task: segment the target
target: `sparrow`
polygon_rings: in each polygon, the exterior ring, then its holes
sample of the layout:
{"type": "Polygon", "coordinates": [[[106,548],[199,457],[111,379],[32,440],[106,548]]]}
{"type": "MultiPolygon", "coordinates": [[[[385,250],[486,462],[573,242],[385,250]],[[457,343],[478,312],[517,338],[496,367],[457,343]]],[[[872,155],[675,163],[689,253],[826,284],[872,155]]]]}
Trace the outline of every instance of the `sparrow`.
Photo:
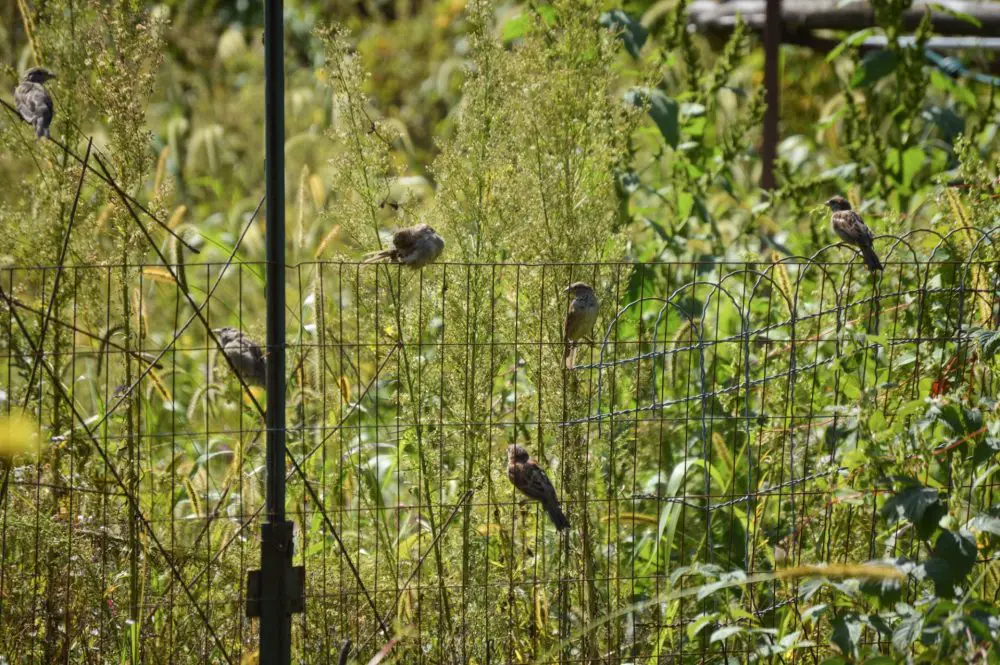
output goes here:
{"type": "Polygon", "coordinates": [[[213,330],[221,342],[225,356],[245,382],[249,385],[265,386],[266,374],[266,357],[260,346],[251,340],[240,331],[229,327],[225,327],[213,330]]]}
{"type": "Polygon", "coordinates": [[[55,78],[55,74],[44,68],[37,67],[27,70],[14,92],[15,105],[20,116],[35,128],[36,138],[49,137],[49,127],[53,117],[54,111],[52,99],[43,84],[50,79],[55,78]]]}
{"type": "Polygon", "coordinates": [[[831,222],[833,230],[843,241],[859,248],[866,265],[871,271],[883,270],[883,267],[873,248],[873,234],[858,214],[852,210],[849,202],[844,197],[837,195],[824,203],[832,210],[831,222]]]}
{"type": "Polygon", "coordinates": [[[433,228],[426,224],[420,224],[415,226],[398,230],[393,235],[391,248],[369,254],[364,263],[368,263],[387,259],[391,262],[403,264],[415,268],[420,268],[434,262],[443,251],[445,243],[442,237],[435,232],[433,228]]]}
{"type": "Polygon", "coordinates": [[[572,295],[573,299],[570,303],[564,325],[564,338],[565,348],[564,357],[566,369],[572,370],[575,365],[575,360],[577,341],[590,335],[596,320],[600,305],[599,301],[592,287],[582,282],[575,282],[566,288],[565,292],[572,295]]]}
{"type": "Polygon", "coordinates": [[[555,489],[545,473],[529,455],[525,448],[513,443],[508,449],[508,464],[507,473],[511,482],[521,493],[530,498],[539,501],[553,523],[558,530],[568,529],[570,525],[560,506],[555,489]]]}

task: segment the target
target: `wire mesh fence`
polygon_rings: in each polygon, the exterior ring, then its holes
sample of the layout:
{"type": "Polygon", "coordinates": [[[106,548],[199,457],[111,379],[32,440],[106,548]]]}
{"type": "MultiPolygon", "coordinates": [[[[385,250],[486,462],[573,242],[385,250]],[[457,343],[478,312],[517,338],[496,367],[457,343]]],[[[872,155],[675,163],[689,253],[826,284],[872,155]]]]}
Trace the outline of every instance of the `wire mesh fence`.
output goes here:
{"type": "MultiPolygon", "coordinates": [[[[997,327],[997,270],[989,234],[964,229],[946,238],[923,232],[881,241],[887,269],[875,278],[845,247],[828,247],[813,257],[746,263],[575,264],[437,264],[416,272],[389,264],[322,262],[295,265],[288,270],[288,515],[295,524],[295,564],[305,566],[305,611],[294,618],[294,660],[305,663],[336,663],[343,639],[362,663],[380,653],[417,663],[712,661],[758,654],[773,627],[791,622],[816,641],[828,630],[799,613],[809,583],[779,580],[772,571],[811,563],[853,563],[914,553],[918,535],[879,522],[875,488],[855,482],[858,467],[888,463],[858,441],[883,441],[922,404],[967,374],[985,393],[997,391],[991,373],[971,369],[985,333],[997,327]],[[522,446],[549,477],[571,528],[557,532],[539,503],[527,500],[508,480],[508,447],[522,446]],[[601,303],[596,326],[566,370],[563,331],[569,283],[592,283],[601,303]],[[709,639],[709,630],[743,622],[761,629],[752,643],[709,639]]],[[[225,357],[218,329],[233,326],[259,342],[264,338],[263,266],[225,263],[3,268],[0,272],[2,411],[26,410],[43,433],[31,453],[8,459],[3,471],[0,547],[0,651],[10,663],[198,662],[240,663],[254,654],[256,628],[247,617],[247,572],[259,566],[258,528],[263,519],[264,392],[225,357]]],[[[946,466],[957,439],[931,452],[943,489],[967,497],[968,516],[991,503],[993,478],[953,486],[946,466]]]]}

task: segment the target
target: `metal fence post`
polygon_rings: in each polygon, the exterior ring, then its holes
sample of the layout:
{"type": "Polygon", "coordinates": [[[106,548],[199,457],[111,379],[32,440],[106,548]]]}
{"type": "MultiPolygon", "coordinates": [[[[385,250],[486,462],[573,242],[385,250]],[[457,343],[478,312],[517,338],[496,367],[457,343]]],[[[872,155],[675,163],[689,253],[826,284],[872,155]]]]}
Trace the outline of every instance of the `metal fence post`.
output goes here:
{"type": "Polygon", "coordinates": [[[291,612],[302,610],[302,594],[303,568],[292,568],[293,525],[285,516],[285,347],[284,170],[283,0],[265,0],[265,97],[266,277],[266,344],[267,362],[266,385],[266,522],[262,526],[260,571],[251,571],[248,589],[248,615],[260,617],[260,663],[267,665],[289,665],[291,661],[291,612]]]}
{"type": "Polygon", "coordinates": [[[779,133],[780,111],[780,48],[782,40],[782,0],[766,0],[765,25],[763,34],[765,55],[764,72],[765,100],[767,106],[763,121],[763,131],[761,157],[762,163],[761,188],[771,190],[776,187],[774,168],[777,146],[780,139],[779,133]]]}

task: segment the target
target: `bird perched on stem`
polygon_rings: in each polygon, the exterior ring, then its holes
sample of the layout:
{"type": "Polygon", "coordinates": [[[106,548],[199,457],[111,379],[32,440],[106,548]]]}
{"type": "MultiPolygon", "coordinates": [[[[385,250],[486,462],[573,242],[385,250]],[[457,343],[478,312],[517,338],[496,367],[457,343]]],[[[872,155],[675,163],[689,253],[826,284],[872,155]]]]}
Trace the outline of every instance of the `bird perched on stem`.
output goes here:
{"type": "Polygon", "coordinates": [[[14,92],[15,105],[18,112],[23,119],[34,127],[36,138],[49,137],[49,129],[54,113],[53,102],[44,85],[49,79],[56,78],[55,74],[44,68],[37,67],[27,70],[14,92]]]}
{"type": "Polygon", "coordinates": [[[225,327],[213,330],[218,337],[226,357],[247,385],[264,386],[266,377],[266,357],[260,346],[251,340],[240,331],[230,327],[225,327]]]}
{"type": "Polygon", "coordinates": [[[570,370],[574,369],[577,342],[582,339],[588,338],[591,333],[596,320],[600,305],[599,301],[592,287],[583,282],[575,282],[566,288],[565,292],[571,295],[573,299],[570,303],[564,325],[564,340],[565,346],[564,359],[566,368],[570,370]]]}
{"type": "Polygon", "coordinates": [[[441,255],[445,244],[443,238],[439,235],[428,224],[420,224],[415,226],[398,230],[392,235],[392,248],[371,253],[366,258],[365,263],[387,260],[394,263],[399,263],[415,268],[420,268],[433,262],[441,255]]]}
{"type": "Polygon", "coordinates": [[[529,453],[521,446],[514,444],[508,447],[508,476],[513,485],[524,495],[534,500],[539,501],[553,523],[558,530],[568,529],[570,525],[568,520],[562,511],[554,488],[544,471],[529,457],[529,453]]]}
{"type": "Polygon", "coordinates": [[[851,207],[850,203],[842,196],[837,195],[826,201],[826,205],[832,210],[831,224],[834,231],[843,241],[859,248],[866,265],[872,272],[884,269],[873,248],[874,236],[862,219],[851,207]]]}

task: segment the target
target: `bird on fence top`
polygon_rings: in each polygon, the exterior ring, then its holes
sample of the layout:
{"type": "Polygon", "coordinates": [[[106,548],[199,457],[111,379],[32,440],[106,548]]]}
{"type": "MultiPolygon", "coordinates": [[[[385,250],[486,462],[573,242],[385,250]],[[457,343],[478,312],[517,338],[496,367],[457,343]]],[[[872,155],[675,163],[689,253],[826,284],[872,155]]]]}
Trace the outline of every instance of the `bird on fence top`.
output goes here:
{"type": "Polygon", "coordinates": [[[883,270],[883,267],[873,248],[874,236],[862,219],[851,207],[850,203],[842,196],[836,195],[824,203],[832,210],[831,224],[834,231],[843,241],[859,248],[866,265],[871,271],[883,270]]]}
{"type": "Polygon", "coordinates": [[[36,138],[49,137],[49,127],[54,114],[53,102],[44,85],[49,79],[56,78],[55,74],[44,68],[37,67],[27,70],[14,92],[15,105],[18,112],[23,119],[34,127],[36,138]]]}
{"type": "Polygon", "coordinates": [[[570,303],[564,325],[564,342],[565,346],[564,359],[566,368],[572,370],[575,365],[576,348],[578,340],[588,338],[596,321],[600,305],[599,300],[592,287],[583,282],[575,282],[566,288],[565,292],[571,295],[573,299],[570,303]]]}
{"type": "Polygon", "coordinates": [[[222,345],[224,354],[240,376],[247,385],[265,386],[266,374],[266,357],[260,346],[251,340],[240,331],[230,327],[225,327],[213,330],[218,337],[222,345]]]}
{"type": "Polygon", "coordinates": [[[535,461],[530,459],[529,454],[523,447],[514,444],[508,447],[508,476],[513,485],[523,494],[532,499],[539,501],[553,523],[558,530],[568,529],[570,525],[568,520],[562,511],[554,488],[544,471],[539,467],[535,461]]]}
{"type": "Polygon", "coordinates": [[[398,230],[392,235],[392,248],[371,253],[366,258],[365,263],[387,260],[416,268],[420,268],[434,262],[443,251],[445,243],[442,237],[435,232],[433,228],[426,224],[420,224],[415,226],[398,230]]]}

